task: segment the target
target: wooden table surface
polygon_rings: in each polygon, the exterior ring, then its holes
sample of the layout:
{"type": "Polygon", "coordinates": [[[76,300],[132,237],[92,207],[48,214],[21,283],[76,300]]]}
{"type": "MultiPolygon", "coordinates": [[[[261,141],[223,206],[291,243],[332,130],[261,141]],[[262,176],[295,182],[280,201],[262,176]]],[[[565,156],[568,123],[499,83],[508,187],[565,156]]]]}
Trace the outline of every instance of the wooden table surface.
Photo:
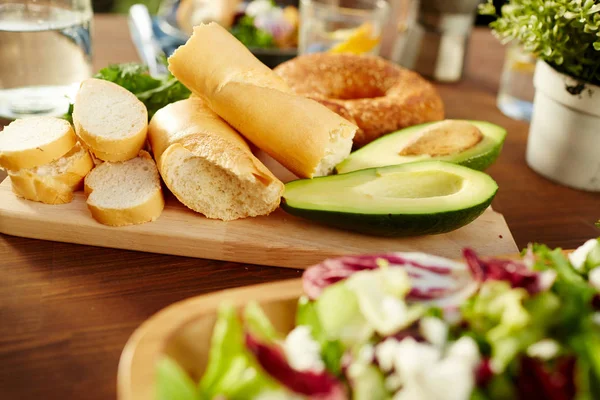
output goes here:
{"type": "MultiPolygon", "coordinates": [[[[174,302],[191,296],[226,288],[300,276],[301,271],[99,248],[33,240],[0,235],[0,399],[114,399],[118,359],[125,342],[136,327],[155,312],[174,302]]],[[[600,216],[600,195],[572,190],[555,184],[533,173],[524,161],[528,124],[506,118],[496,108],[495,101],[503,58],[503,49],[487,30],[479,28],[473,35],[465,79],[457,84],[438,85],[446,105],[448,117],[488,120],[508,128],[508,137],[501,157],[489,171],[499,184],[500,190],[493,204],[494,208],[504,214],[519,247],[525,247],[530,240],[567,248],[576,247],[586,239],[600,234],[593,224],[600,216]]],[[[96,16],[94,43],[95,70],[109,63],[138,60],[123,17],[96,16]]]]}

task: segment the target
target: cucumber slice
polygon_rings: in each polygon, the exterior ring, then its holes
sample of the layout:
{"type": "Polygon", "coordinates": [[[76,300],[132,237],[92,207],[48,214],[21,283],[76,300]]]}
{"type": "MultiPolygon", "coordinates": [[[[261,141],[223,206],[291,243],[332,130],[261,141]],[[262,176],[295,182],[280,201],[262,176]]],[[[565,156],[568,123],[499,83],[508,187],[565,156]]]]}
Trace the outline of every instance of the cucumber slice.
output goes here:
{"type": "Polygon", "coordinates": [[[452,163],[437,161],[421,162],[361,170],[350,173],[317,178],[292,181],[286,184],[281,207],[288,213],[342,229],[380,236],[409,236],[444,233],[462,227],[477,218],[490,204],[498,189],[494,180],[484,173],[452,163]]]}

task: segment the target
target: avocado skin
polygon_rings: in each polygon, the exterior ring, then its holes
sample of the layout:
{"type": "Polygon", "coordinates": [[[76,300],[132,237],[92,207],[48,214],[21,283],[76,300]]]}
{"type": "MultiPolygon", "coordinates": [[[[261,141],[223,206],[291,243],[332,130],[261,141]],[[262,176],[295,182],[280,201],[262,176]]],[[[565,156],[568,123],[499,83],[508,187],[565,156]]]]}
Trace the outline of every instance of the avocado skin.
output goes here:
{"type": "Polygon", "coordinates": [[[452,211],[427,214],[363,214],[332,211],[303,209],[289,206],[282,197],[281,208],[289,214],[318,222],[322,224],[346,230],[374,236],[395,237],[404,237],[439,234],[449,232],[465,226],[480,216],[491,203],[497,191],[484,202],[469,208],[452,211]]]}
{"type": "Polygon", "coordinates": [[[489,151],[463,161],[458,163],[460,165],[476,170],[480,171],[484,171],[493,164],[499,156],[503,146],[503,143],[500,143],[500,145],[493,148],[489,151]]]}

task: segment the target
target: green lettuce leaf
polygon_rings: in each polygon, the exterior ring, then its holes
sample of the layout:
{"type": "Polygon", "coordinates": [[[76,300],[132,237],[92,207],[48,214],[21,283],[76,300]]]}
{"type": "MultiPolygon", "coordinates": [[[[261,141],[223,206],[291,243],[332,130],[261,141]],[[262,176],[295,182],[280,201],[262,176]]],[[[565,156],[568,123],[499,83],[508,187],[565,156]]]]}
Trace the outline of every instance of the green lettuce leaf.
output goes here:
{"type": "Polygon", "coordinates": [[[157,369],[156,385],[157,391],[157,400],[197,400],[199,397],[197,389],[195,384],[186,372],[172,359],[168,357],[164,357],[158,362],[157,369]]]}
{"type": "Polygon", "coordinates": [[[386,400],[391,398],[386,389],[385,388],[384,377],[381,371],[373,365],[369,365],[364,367],[361,372],[357,376],[350,380],[350,384],[352,388],[352,400],[386,400]]]}
{"type": "Polygon", "coordinates": [[[315,303],[310,301],[305,295],[299,299],[296,317],[296,326],[306,326],[310,327],[312,337],[321,345],[321,356],[327,370],[336,376],[341,376],[341,361],[344,351],[344,347],[339,340],[329,340],[319,319],[316,308],[315,303]]]}
{"type": "Polygon", "coordinates": [[[222,395],[229,400],[245,399],[254,397],[263,391],[277,389],[279,385],[277,384],[261,370],[252,356],[246,349],[245,345],[243,328],[234,306],[224,305],[219,309],[217,321],[214,328],[209,355],[209,359],[206,371],[199,384],[202,399],[212,399],[222,395]]]}
{"type": "Polygon", "coordinates": [[[243,318],[246,328],[257,338],[271,342],[281,338],[280,336],[276,331],[269,319],[256,301],[252,301],[245,306],[243,318]]]}
{"type": "Polygon", "coordinates": [[[268,32],[258,28],[254,24],[254,18],[246,15],[241,18],[237,24],[232,27],[230,31],[234,37],[235,37],[247,47],[252,48],[273,48],[277,46],[272,35],[268,32]]]}
{"type": "Polygon", "coordinates": [[[553,315],[560,307],[561,303],[557,296],[550,292],[542,292],[533,297],[529,297],[527,291],[521,288],[512,288],[508,282],[502,281],[487,281],[482,286],[478,294],[462,307],[463,316],[476,336],[480,336],[478,343],[483,337],[491,349],[491,363],[497,371],[501,372],[520,354],[524,352],[532,344],[546,337],[550,328],[554,323],[553,315]]]}
{"type": "MultiPolygon", "coordinates": [[[[148,72],[147,66],[135,63],[126,63],[122,64],[113,64],[100,70],[93,78],[106,80],[119,85],[133,93],[138,99],[144,103],[148,111],[148,117],[149,119],[161,108],[171,103],[188,98],[191,92],[172,75],[168,74],[159,78],[151,76],[148,72]]],[[[71,103],[68,111],[63,117],[72,122],[72,117],[73,107],[71,103]]]]}

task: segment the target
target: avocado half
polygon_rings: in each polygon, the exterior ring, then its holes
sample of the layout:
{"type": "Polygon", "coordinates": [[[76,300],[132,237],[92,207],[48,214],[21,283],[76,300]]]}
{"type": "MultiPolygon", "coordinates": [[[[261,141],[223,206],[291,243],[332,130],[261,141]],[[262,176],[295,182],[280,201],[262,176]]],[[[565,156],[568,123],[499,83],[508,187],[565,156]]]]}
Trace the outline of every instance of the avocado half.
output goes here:
{"type": "Polygon", "coordinates": [[[489,206],[497,191],[498,187],[494,180],[485,173],[455,164],[439,161],[421,162],[361,170],[345,174],[293,181],[286,184],[281,206],[288,213],[338,228],[378,236],[413,236],[444,233],[457,229],[473,221],[489,206]]]}
{"type": "Polygon", "coordinates": [[[441,156],[432,156],[427,154],[406,156],[400,155],[401,150],[423,130],[440,122],[435,122],[412,126],[384,136],[374,141],[349,155],[345,160],[336,166],[335,171],[340,174],[368,168],[392,165],[404,164],[412,162],[431,160],[447,161],[474,169],[483,171],[493,163],[499,155],[506,137],[506,130],[499,126],[488,122],[468,120],[467,122],[477,127],[483,136],[482,140],[474,146],[458,153],[441,156]]]}

